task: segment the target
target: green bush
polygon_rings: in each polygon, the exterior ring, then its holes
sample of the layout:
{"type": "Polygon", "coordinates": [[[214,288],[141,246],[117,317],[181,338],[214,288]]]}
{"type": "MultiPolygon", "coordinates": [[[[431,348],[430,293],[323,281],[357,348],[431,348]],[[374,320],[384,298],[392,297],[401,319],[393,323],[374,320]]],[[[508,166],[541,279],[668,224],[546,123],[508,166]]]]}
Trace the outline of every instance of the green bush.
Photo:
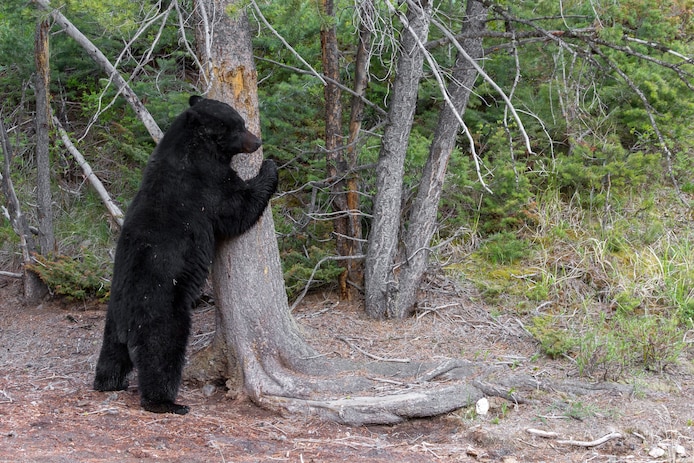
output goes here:
{"type": "Polygon", "coordinates": [[[110,281],[105,277],[108,273],[107,264],[98,260],[94,255],[88,252],[83,252],[82,256],[78,258],[62,255],[52,255],[46,256],[34,255],[35,262],[27,268],[37,274],[54,294],[64,296],[69,300],[78,300],[82,301],[94,298],[104,301],[108,298],[110,290],[110,281]]]}

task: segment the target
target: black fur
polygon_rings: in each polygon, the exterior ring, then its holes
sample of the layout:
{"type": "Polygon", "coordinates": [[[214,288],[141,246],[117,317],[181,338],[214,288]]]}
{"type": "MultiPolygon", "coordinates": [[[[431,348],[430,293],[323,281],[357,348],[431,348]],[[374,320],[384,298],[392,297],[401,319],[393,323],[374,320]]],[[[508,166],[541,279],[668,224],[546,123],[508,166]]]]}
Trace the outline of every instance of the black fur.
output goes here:
{"type": "Polygon", "coordinates": [[[190,408],[174,403],[180,384],[190,326],[190,310],[199,295],[213,259],[216,240],[242,234],[257,222],[277,188],[278,176],[274,161],[265,160],[258,175],[246,182],[229,166],[232,156],[242,152],[250,153],[258,149],[262,142],[247,130],[241,116],[228,104],[192,95],[189,108],[176,119],[153,153],[145,170],[140,189],[128,209],[117,247],[103,343],[96,369],[94,389],[101,391],[122,390],[128,387],[127,376],[134,366],[138,369],[139,389],[143,408],[152,412],[186,414],[190,408]]]}

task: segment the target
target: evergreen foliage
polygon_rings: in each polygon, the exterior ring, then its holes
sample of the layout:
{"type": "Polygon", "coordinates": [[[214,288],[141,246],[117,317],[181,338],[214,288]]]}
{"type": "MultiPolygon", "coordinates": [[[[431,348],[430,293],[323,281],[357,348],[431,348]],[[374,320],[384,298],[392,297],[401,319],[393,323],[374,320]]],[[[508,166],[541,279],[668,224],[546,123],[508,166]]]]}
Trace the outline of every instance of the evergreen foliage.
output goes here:
{"type": "MultiPolygon", "coordinates": [[[[479,183],[466,139],[461,135],[450,162],[439,212],[439,238],[445,239],[465,228],[470,233],[452,243],[467,250],[450,271],[477,284],[488,302],[515,304],[521,314],[545,303],[552,310],[534,317],[528,327],[548,356],[572,356],[584,373],[616,377],[634,365],[662,371],[684,348],[676,336],[694,320],[694,254],[688,227],[694,191],[694,82],[691,64],[681,57],[694,55],[690,0],[591,2],[557,2],[549,0],[529,3],[500,1],[492,9],[488,29],[498,35],[486,38],[484,69],[513,99],[532,142],[533,153],[526,152],[499,96],[491,86],[479,79],[464,117],[473,134],[490,194],[479,183]],[[523,39],[537,27],[593,35],[604,45],[591,46],[570,34],[556,34],[571,45],[561,47],[556,41],[523,39]],[[516,57],[502,33],[510,33],[502,11],[527,21],[511,24],[518,36],[516,57]],[[642,92],[652,110],[646,107],[634,88],[642,92]],[[660,139],[651,121],[651,115],[664,138],[660,139]],[[523,73],[515,76],[516,60],[523,73]]],[[[264,153],[280,164],[282,192],[272,203],[289,296],[300,293],[318,262],[335,252],[329,213],[331,203],[325,167],[323,85],[262,22],[256,22],[255,42],[264,153]]],[[[78,145],[116,200],[127,208],[154,145],[139,121],[101,71],[68,36],[51,34],[51,87],[53,109],[80,141],[78,145]]],[[[183,45],[177,19],[154,23],[122,53],[158,3],[147,0],[67,1],[56,6],[118,66],[164,131],[185,106],[189,94],[197,92],[196,65],[183,45]]],[[[60,253],[82,256],[40,258],[34,269],[58,293],[78,298],[106,296],[109,255],[115,236],[75,165],[57,142],[51,149],[60,253]]],[[[16,150],[11,174],[32,224],[36,215],[30,206],[34,184],[32,59],[34,27],[43,14],[22,0],[4,0],[0,5],[0,88],[3,110],[16,150]]],[[[312,1],[257,2],[270,23],[315,70],[321,70],[319,32],[325,21],[312,1]]],[[[443,99],[428,67],[420,91],[406,165],[404,215],[416,191],[443,99]]],[[[367,99],[380,109],[388,109],[400,25],[390,31],[392,16],[379,10],[367,99]]],[[[384,120],[377,110],[367,105],[358,152],[363,229],[368,236],[375,163],[384,120]]],[[[338,1],[337,27],[342,84],[351,89],[356,48],[354,2],[338,1]]],[[[0,226],[1,262],[11,265],[18,244],[5,217],[0,226]]],[[[440,2],[440,19],[458,32],[464,2],[440,2]]],[[[325,261],[314,276],[313,286],[332,284],[340,271],[334,261],[325,261]]],[[[455,48],[447,44],[431,50],[445,72],[455,57],[455,48]]],[[[342,92],[346,119],[352,95],[342,92]]],[[[184,34],[191,41],[194,35],[189,25],[184,34]]],[[[442,38],[433,28],[429,40],[442,38]]]]}

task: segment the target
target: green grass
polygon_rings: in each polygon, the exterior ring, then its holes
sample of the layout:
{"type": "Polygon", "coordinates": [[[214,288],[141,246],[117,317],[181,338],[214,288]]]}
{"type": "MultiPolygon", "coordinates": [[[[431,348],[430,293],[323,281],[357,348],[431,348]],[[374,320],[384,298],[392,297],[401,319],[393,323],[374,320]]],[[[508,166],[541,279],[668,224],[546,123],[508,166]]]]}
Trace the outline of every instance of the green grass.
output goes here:
{"type": "Polygon", "coordinates": [[[570,359],[580,375],[598,379],[620,380],[643,371],[661,372],[678,365],[686,351],[685,334],[694,325],[694,233],[687,221],[671,218],[687,216],[686,208],[664,195],[658,198],[640,199],[636,197],[622,198],[620,208],[596,211],[552,195],[537,200],[538,226],[513,234],[505,232],[480,241],[479,247],[464,261],[448,268],[473,282],[490,306],[502,306],[524,320],[525,325],[537,341],[539,350],[549,357],[570,359]]]}

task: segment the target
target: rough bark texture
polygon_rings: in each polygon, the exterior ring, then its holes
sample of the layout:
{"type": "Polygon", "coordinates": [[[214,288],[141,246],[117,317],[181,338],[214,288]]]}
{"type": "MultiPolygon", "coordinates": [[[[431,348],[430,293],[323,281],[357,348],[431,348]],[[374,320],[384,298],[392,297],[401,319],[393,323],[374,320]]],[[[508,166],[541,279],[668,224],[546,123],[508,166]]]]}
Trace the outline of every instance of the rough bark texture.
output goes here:
{"type": "Polygon", "coordinates": [[[40,252],[44,255],[55,251],[55,241],[53,227],[51,183],[50,182],[49,140],[50,118],[50,110],[48,94],[49,84],[49,43],[48,39],[50,26],[47,20],[37,22],[35,37],[35,55],[36,73],[34,81],[36,100],[36,112],[35,116],[36,132],[37,188],[36,192],[38,224],[39,233],[38,238],[40,252]]]}
{"type": "MultiPolygon", "coordinates": [[[[417,292],[427,267],[429,252],[429,245],[437,226],[436,219],[446,171],[450,156],[455,146],[460,125],[450,106],[445,105],[441,111],[427,161],[424,168],[417,195],[412,207],[408,227],[403,240],[404,248],[398,260],[403,262],[398,279],[398,290],[394,304],[394,316],[401,318],[410,314],[415,310],[417,292]]],[[[467,0],[466,19],[463,23],[462,35],[466,38],[461,41],[461,45],[474,60],[481,60],[483,56],[482,35],[488,10],[482,3],[476,0],[467,0]]],[[[477,72],[467,59],[458,54],[448,90],[452,103],[461,116],[465,110],[477,76],[477,72]]]]}
{"type": "MultiPolygon", "coordinates": [[[[297,373],[316,373],[329,370],[328,363],[303,360],[317,355],[300,336],[289,311],[271,211],[269,207],[256,226],[244,235],[222,243],[218,246],[212,274],[217,312],[217,331],[210,349],[201,355],[205,364],[196,359],[193,370],[212,366],[213,374],[223,371],[231,388],[237,387],[257,402],[264,395],[308,394],[310,390],[293,376],[297,373]],[[320,363],[317,368],[311,366],[320,363]]],[[[235,16],[217,15],[214,24],[209,24],[207,30],[214,31],[209,44],[205,45],[206,36],[198,36],[198,46],[205,69],[209,69],[208,81],[211,85],[208,97],[228,102],[244,117],[251,132],[260,135],[257,93],[257,76],[252,56],[251,38],[246,15],[241,11],[235,16]],[[204,55],[205,50],[210,50],[210,55],[204,55]]],[[[235,156],[232,165],[242,178],[248,179],[256,175],[263,159],[262,148],[252,154],[235,156]]],[[[234,3],[227,0],[200,0],[196,6],[207,11],[224,11],[234,3]]],[[[210,376],[194,370],[192,376],[198,378],[210,376]]]]}
{"type": "Polygon", "coordinates": [[[401,44],[387,123],[384,133],[377,167],[376,194],[374,202],[372,228],[369,237],[366,265],[365,284],[365,294],[366,312],[371,316],[377,318],[390,317],[394,315],[397,287],[395,270],[393,263],[397,253],[401,212],[402,183],[404,172],[404,162],[416,105],[419,82],[422,74],[423,54],[416,42],[426,42],[431,16],[431,2],[422,2],[423,9],[410,8],[407,18],[410,28],[403,28],[401,44]]]}

